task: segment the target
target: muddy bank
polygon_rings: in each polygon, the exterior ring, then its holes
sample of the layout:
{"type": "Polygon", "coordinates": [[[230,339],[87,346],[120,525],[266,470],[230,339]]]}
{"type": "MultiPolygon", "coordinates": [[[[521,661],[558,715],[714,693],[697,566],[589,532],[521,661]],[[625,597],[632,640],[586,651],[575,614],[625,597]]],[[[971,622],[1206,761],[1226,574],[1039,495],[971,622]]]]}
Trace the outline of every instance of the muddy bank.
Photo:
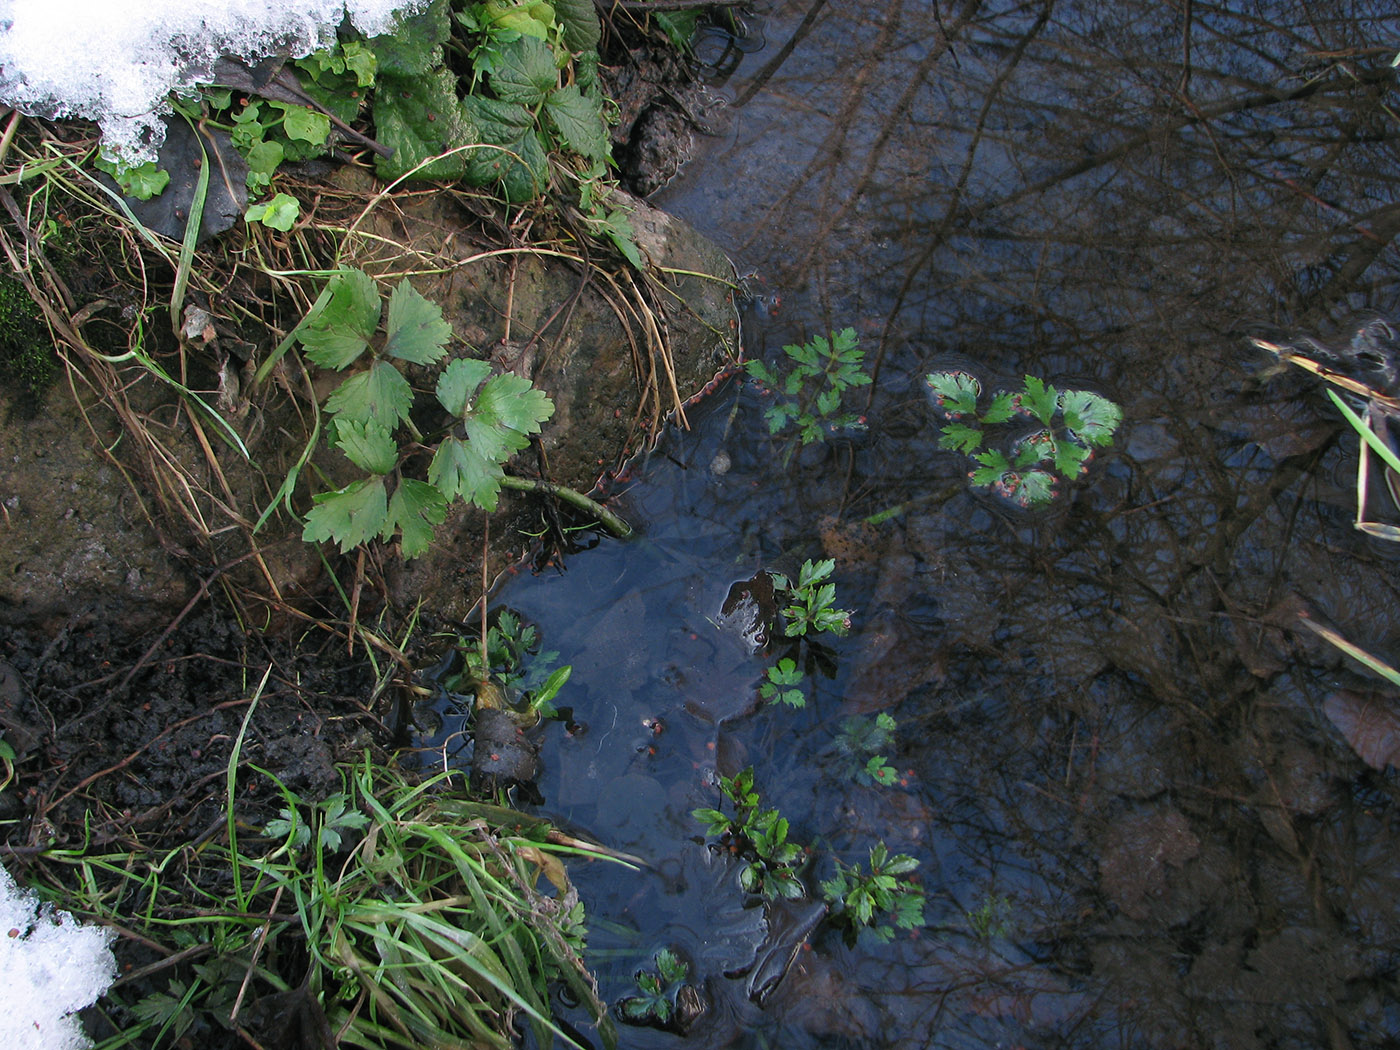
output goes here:
{"type": "MultiPolygon", "coordinates": [[[[326,378],[287,355],[261,385],[252,378],[285,332],[252,324],[247,305],[287,299],[290,289],[264,274],[237,270],[224,286],[193,287],[178,341],[148,330],[161,349],[154,363],[201,398],[182,400],[173,385],[138,360],[99,364],[100,377],[78,374],[51,389],[41,412],[17,412],[16,390],[0,391],[0,493],[0,622],[46,629],[115,617],[140,628],[165,623],[194,596],[224,588],[251,623],[281,620],[315,608],[333,587],[317,549],[300,539],[301,525],[283,511],[258,524],[288,473],[301,461],[318,425],[313,402],[328,393],[326,378]]],[[[342,168],[319,189],[316,221],[353,230],[340,261],[381,275],[411,273],[417,290],[441,306],[454,331],[453,355],[482,357],[531,379],[554,401],[555,411],[534,448],[519,456],[511,470],[585,491],[630,454],[675,402],[694,393],[739,352],[731,266],[719,250],[684,224],[639,202],[630,203],[639,246],[650,266],[646,274],[589,255],[585,242],[537,252],[508,230],[484,231],[472,199],[436,188],[383,199],[362,169],[342,168]]],[[[462,615],[480,590],[486,516],[460,507],[442,527],[432,553],[405,567],[394,550],[378,552],[377,593],[365,594],[369,605],[418,603],[447,617],[462,615]]],[[[534,537],[565,520],[537,497],[506,493],[489,531],[488,577],[519,557],[534,537]]],[[[134,288],[96,287],[75,306],[83,322],[70,329],[91,349],[121,347],[135,324],[134,288]]],[[[302,471],[290,505],[304,514],[313,492],[348,478],[349,462],[320,440],[302,471]]],[[[85,368],[96,358],[66,347],[69,358],[85,368]]],[[[409,375],[423,397],[432,376],[409,375]]],[[[214,248],[205,271],[216,274],[222,248],[214,248]]],[[[328,564],[339,573],[344,561],[331,549],[328,564]]]]}

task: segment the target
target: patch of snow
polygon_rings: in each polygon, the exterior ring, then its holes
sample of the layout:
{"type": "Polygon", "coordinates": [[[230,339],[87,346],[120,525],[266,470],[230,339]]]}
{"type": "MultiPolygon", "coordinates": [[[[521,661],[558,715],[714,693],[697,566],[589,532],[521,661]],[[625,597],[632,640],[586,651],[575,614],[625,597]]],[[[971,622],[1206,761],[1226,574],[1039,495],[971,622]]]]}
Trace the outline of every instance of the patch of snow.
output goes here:
{"type": "Polygon", "coordinates": [[[113,932],[100,927],[83,925],[67,913],[39,903],[36,894],[20,889],[6,870],[0,866],[0,1042],[1,1046],[42,1050],[76,1050],[91,1046],[75,1013],[96,1001],[110,986],[116,974],[116,963],[108,946],[113,932]]]}
{"type": "Polygon", "coordinates": [[[159,116],[169,112],[167,93],[198,84],[219,57],[234,56],[252,62],[278,53],[298,58],[334,43],[336,30],[346,17],[367,37],[391,31],[399,14],[422,8],[427,0],[0,0],[0,100],[27,114],[51,118],[80,117],[99,122],[105,146],[133,164],[153,159],[165,133],[159,116]]]}

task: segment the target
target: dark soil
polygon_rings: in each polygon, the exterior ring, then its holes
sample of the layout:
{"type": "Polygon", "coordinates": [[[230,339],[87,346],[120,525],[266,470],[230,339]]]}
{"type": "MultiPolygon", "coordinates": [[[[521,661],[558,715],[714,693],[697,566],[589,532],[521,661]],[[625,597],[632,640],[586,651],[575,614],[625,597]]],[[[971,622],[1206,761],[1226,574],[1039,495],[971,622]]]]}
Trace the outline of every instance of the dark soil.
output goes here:
{"type": "Polygon", "coordinates": [[[340,786],[333,762],[387,739],[380,721],[366,709],[374,684],[366,660],[346,658],[342,643],[308,644],[244,634],[222,609],[210,603],[166,636],[130,636],[122,623],[103,618],[74,624],[50,640],[17,630],[0,640],[0,654],[11,671],[0,684],[0,728],[17,753],[17,782],[0,796],[6,823],[1,831],[10,867],[42,849],[81,844],[88,833],[92,849],[117,841],[152,848],[197,838],[223,820],[228,762],[241,726],[264,673],[272,669],[249,720],[240,754],[239,819],[259,824],[282,800],[272,783],[248,767],[264,768],[293,792],[318,800],[340,786]]]}

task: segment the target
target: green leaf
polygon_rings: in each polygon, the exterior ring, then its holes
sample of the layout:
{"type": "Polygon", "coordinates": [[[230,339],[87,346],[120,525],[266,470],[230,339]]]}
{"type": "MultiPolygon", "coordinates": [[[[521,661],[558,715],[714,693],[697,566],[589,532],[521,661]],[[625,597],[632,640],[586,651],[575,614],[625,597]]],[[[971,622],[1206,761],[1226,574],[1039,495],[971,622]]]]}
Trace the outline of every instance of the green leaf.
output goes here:
{"type": "Polygon", "coordinates": [[[945,371],[928,374],[925,380],[931,390],[935,407],[950,417],[975,414],[977,400],[981,393],[981,382],[969,373],[961,371],[945,371]]]}
{"type": "Polygon", "coordinates": [[[440,64],[442,57],[442,45],[449,39],[451,29],[449,0],[434,0],[430,5],[418,13],[401,17],[390,31],[369,41],[375,57],[380,74],[406,79],[419,77],[440,64]]]}
{"type": "Polygon", "coordinates": [[[452,416],[460,418],[474,409],[471,400],[480,384],[490,375],[491,369],[489,362],[472,359],[454,359],[444,370],[439,378],[436,389],[436,395],[439,401],[452,416]]]}
{"type": "Polygon", "coordinates": [[[1014,498],[1023,506],[1039,506],[1051,502],[1055,496],[1053,488],[1055,477],[1044,470],[1032,470],[1022,474],[1014,498]]]}
{"type": "Polygon", "coordinates": [[[646,265],[635,239],[635,234],[627,212],[619,209],[609,212],[601,226],[601,230],[630,264],[639,271],[645,271],[646,265]]]}
{"type": "Polygon", "coordinates": [[[517,103],[532,108],[538,105],[558,84],[558,72],[551,48],[541,40],[531,36],[523,36],[515,40],[502,43],[499,49],[499,62],[488,77],[490,86],[500,100],[509,103],[517,103]]]}
{"type": "Polygon", "coordinates": [[[396,528],[400,531],[402,552],[405,559],[416,557],[428,549],[434,536],[434,527],[445,519],[448,503],[441,491],[432,485],[413,479],[402,479],[390,500],[387,521],[381,533],[384,538],[388,539],[396,528]]]}
{"type": "Polygon", "coordinates": [[[943,426],[939,442],[940,447],[970,454],[980,447],[983,437],[983,433],[980,429],[955,422],[949,422],[943,426]]]}
{"type": "Polygon", "coordinates": [[[250,206],[245,213],[245,222],[259,222],[268,227],[287,233],[292,229],[299,215],[299,203],[296,198],[288,194],[279,192],[268,201],[250,206]]]}
{"type": "Polygon", "coordinates": [[[349,419],[337,420],[336,432],[337,437],[336,443],[350,460],[370,473],[380,475],[389,473],[397,464],[398,448],[389,430],[377,422],[359,422],[349,419]]]}
{"type": "Polygon", "coordinates": [[[316,504],[307,515],[302,538],[308,542],[335,541],[342,554],[380,534],[387,518],[387,500],[383,477],[375,477],[354,482],[342,489],[315,497],[316,504]]]}
{"type": "Polygon", "coordinates": [[[1011,419],[1015,412],[1016,404],[1014,395],[1004,391],[998,391],[993,398],[987,412],[980,417],[982,423],[989,425],[1003,423],[1011,419]]]}
{"type": "Polygon", "coordinates": [[[153,160],[134,167],[129,166],[119,159],[100,152],[94,162],[98,169],[107,173],[116,181],[123,194],[134,199],[144,201],[160,194],[170,181],[169,173],[158,168],[153,160]]]}
{"type": "Polygon", "coordinates": [[[249,191],[259,192],[267,188],[273,175],[284,159],[284,149],[282,143],[275,141],[259,141],[248,150],[246,155],[248,170],[245,181],[249,191]]]}
{"type": "Polygon", "coordinates": [[[601,38],[601,26],[593,0],[553,0],[554,16],[563,29],[563,37],[566,48],[575,53],[595,50],[601,38]]]}
{"type": "Polygon", "coordinates": [[[1115,432],[1122,420],[1122,409],[1114,402],[1100,395],[1085,391],[1070,390],[1060,395],[1060,407],[1064,414],[1066,426],[1078,439],[1089,445],[1102,447],[1111,444],[1115,432]]]}
{"type": "Polygon", "coordinates": [[[978,469],[974,470],[970,476],[971,484],[975,487],[986,487],[998,483],[1010,470],[1010,464],[1003,453],[994,449],[975,454],[972,458],[981,465],[978,469]]]}
{"type": "Polygon", "coordinates": [[[440,156],[455,148],[477,142],[477,129],[466,108],[456,95],[456,76],[444,68],[437,68],[428,73],[408,79],[393,75],[382,76],[376,89],[373,110],[377,139],[394,151],[391,157],[376,156],[376,172],[381,179],[393,181],[413,171],[412,179],[420,180],[455,180],[462,176],[467,166],[466,152],[440,156]],[[422,167],[417,166],[437,157],[422,167]]]}
{"type": "Polygon", "coordinates": [[[488,0],[482,12],[483,20],[496,30],[509,30],[541,40],[547,40],[555,22],[555,12],[552,4],[543,0],[488,0]]]}
{"type": "Polygon", "coordinates": [[[1049,426],[1058,407],[1058,393],[1053,386],[1046,386],[1043,381],[1036,377],[1028,375],[1024,379],[1024,389],[1019,398],[1020,407],[1031,414],[1045,426],[1049,426]]]}
{"type": "Polygon", "coordinates": [[[342,270],[327,282],[331,298],[317,317],[297,331],[298,337],[307,350],[309,358],[318,366],[340,370],[355,361],[366,348],[378,325],[380,314],[380,301],[377,286],[368,275],[358,270],[342,270]]]}
{"type": "Polygon", "coordinates": [[[552,91],[545,102],[545,111],[552,121],[562,140],[569,148],[590,160],[601,161],[607,159],[609,142],[600,104],[596,99],[585,96],[576,86],[570,85],[552,91]]]}
{"type": "Polygon", "coordinates": [[[315,146],[321,146],[326,143],[331,127],[329,117],[325,114],[301,105],[283,102],[271,102],[272,106],[283,111],[283,130],[289,139],[303,142],[315,146]]]}
{"type": "Polygon", "coordinates": [[[394,289],[390,299],[386,321],[387,336],[383,351],[386,355],[414,363],[426,365],[438,362],[446,352],[444,346],[452,337],[451,326],[444,320],[441,308],[417,292],[406,278],[394,289]]]}
{"type": "Polygon", "coordinates": [[[466,165],[465,178],[470,184],[480,186],[499,186],[507,202],[527,202],[540,194],[548,181],[548,158],[536,135],[534,116],[522,106],[475,95],[464,100],[463,107],[478,128],[478,138],[484,148],[472,151],[466,165]]]}
{"type": "MultiPolygon", "coordinates": [[[[468,433],[473,434],[472,424],[509,429],[525,436],[539,433],[542,423],[551,418],[554,408],[552,401],[526,379],[513,373],[503,373],[492,378],[485,383],[476,402],[473,418],[468,420],[468,433]]],[[[523,448],[527,442],[515,444],[512,437],[512,451],[523,448]]]]}
{"type": "Polygon", "coordinates": [[[458,497],[488,511],[495,511],[503,472],[498,462],[483,455],[474,444],[450,435],[440,443],[429,466],[428,476],[430,483],[437,487],[449,501],[458,497]]]}
{"type": "Polygon", "coordinates": [[[407,418],[413,399],[412,388],[395,367],[386,361],[376,361],[369,370],[357,374],[349,378],[331,394],[326,403],[326,410],[346,420],[364,422],[375,421],[391,432],[402,419],[407,418]]]}
{"type": "Polygon", "coordinates": [[[1091,450],[1074,442],[1063,440],[1057,443],[1054,461],[1055,469],[1067,479],[1072,480],[1078,477],[1082,472],[1086,462],[1092,454],[1091,450]]]}

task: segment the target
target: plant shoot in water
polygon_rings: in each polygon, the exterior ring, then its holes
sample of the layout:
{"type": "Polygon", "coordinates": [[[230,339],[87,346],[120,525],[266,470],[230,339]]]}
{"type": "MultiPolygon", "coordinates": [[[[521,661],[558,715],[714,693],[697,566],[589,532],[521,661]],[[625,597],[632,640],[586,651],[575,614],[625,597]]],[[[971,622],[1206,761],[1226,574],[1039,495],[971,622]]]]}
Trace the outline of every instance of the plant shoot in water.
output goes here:
{"type": "Polygon", "coordinates": [[[654,956],[655,970],[638,970],[634,975],[638,994],[623,998],[619,1004],[623,1019],[637,1023],[646,1023],[652,1021],[664,1026],[670,1023],[676,1010],[676,996],[689,974],[689,965],[669,948],[663,948],[654,956]]]}
{"type": "Polygon", "coordinates": [[[924,924],[924,892],[910,878],[920,862],[905,854],[890,854],[882,840],[871,848],[869,853],[870,871],[862,872],[860,863],[849,866],[837,859],[837,874],[821,883],[821,892],[832,908],[832,920],[845,924],[852,939],[861,929],[868,929],[880,941],[892,940],[894,929],[914,929],[924,924]],[[875,925],[880,918],[886,920],[883,925],[875,925]]]}
{"type": "Polygon", "coordinates": [[[792,900],[804,896],[806,891],[793,866],[804,856],[804,848],[788,840],[789,822],[775,809],[761,809],[759,795],[753,790],[754,768],[748,767],[731,778],[720,776],[720,791],[734,805],[734,817],[727,816],[717,808],[698,808],[691,815],[706,825],[708,833],[740,853],[746,862],[740,873],[740,885],[747,892],[761,894],[769,900],[780,896],[792,900]]]}
{"type": "Polygon", "coordinates": [[[790,638],[828,632],[844,636],[851,628],[851,611],[834,607],[836,587],[828,580],[835,566],[835,559],[825,559],[815,563],[807,559],[801,568],[796,583],[779,574],[774,574],[776,589],[784,593],[790,603],[783,611],[787,621],[784,633],[790,638]]]}
{"type": "Polygon", "coordinates": [[[823,441],[827,433],[842,429],[864,429],[864,423],[853,413],[840,411],[844,392],[851,387],[870,384],[871,378],[864,370],[864,351],[858,347],[859,338],[853,328],[847,328],[829,338],[816,337],[804,344],[783,346],[790,367],[783,376],[759,359],[751,360],[745,365],[749,376],[778,395],[774,404],[765,411],[770,433],[776,435],[791,427],[796,427],[802,445],[823,441]]]}
{"type": "Polygon", "coordinates": [[[806,696],[800,685],[805,677],[792,658],[785,657],[779,660],[777,665],[768,669],[766,673],[766,680],[760,687],[760,697],[770,704],[782,703],[794,708],[801,708],[805,706],[806,696]]]}
{"type": "Polygon", "coordinates": [[[560,653],[556,650],[541,650],[541,640],[536,626],[522,623],[519,616],[509,611],[501,611],[487,632],[484,650],[477,640],[457,638],[457,646],[464,659],[464,668],[444,679],[443,686],[448,692],[461,693],[488,682],[493,683],[513,706],[534,711],[547,719],[558,716],[552,702],[571,675],[572,665],[555,666],[560,653]]]}
{"type": "Polygon", "coordinates": [[[974,487],[987,488],[1022,507],[1044,506],[1054,500],[1060,480],[1074,480],[1086,471],[1094,449],[1110,446],[1123,417],[1119,405],[1101,395],[1081,390],[1058,391],[1034,376],[1026,376],[1019,392],[997,391],[984,411],[978,411],[983,386],[977,378],[964,371],[942,371],[925,376],[935,410],[944,420],[939,443],[943,448],[966,453],[978,466],[968,474],[974,487]],[[1002,448],[986,447],[990,427],[1013,423],[1017,418],[1038,424],[1040,428],[1021,435],[1002,448]]]}
{"type": "Polygon", "coordinates": [[[883,753],[891,749],[894,744],[895,719],[883,711],[874,718],[852,717],[843,720],[836,743],[836,748],[846,776],[862,785],[891,786],[898,781],[899,775],[883,753]]]}

